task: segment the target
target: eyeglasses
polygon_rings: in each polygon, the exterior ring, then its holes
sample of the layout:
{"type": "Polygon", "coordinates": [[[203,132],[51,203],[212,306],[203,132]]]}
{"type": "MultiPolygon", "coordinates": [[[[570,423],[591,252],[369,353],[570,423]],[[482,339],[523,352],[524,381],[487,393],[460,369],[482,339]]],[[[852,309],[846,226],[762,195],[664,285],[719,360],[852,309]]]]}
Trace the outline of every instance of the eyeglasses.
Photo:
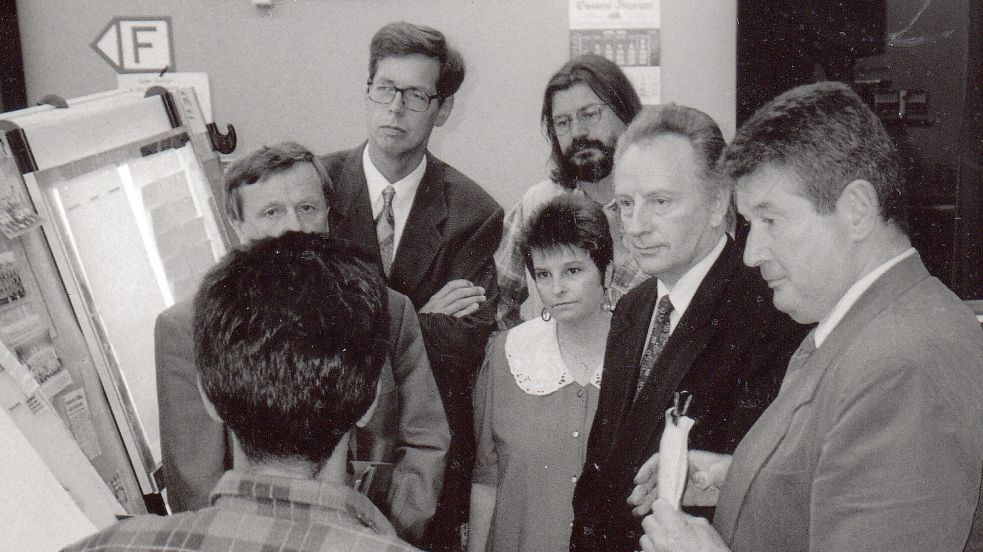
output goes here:
{"type": "MultiPolygon", "coordinates": [[[[595,126],[600,120],[602,116],[602,108],[608,105],[604,103],[588,104],[580,108],[576,112],[576,119],[584,126],[589,128],[595,126]]],[[[570,115],[560,115],[552,117],[551,121],[554,131],[557,136],[561,136],[567,134],[572,128],[573,117],[570,115]]]]}
{"type": "Polygon", "coordinates": [[[395,97],[398,91],[401,95],[402,103],[408,110],[416,112],[426,112],[432,101],[441,97],[440,95],[430,95],[416,89],[410,88],[402,88],[387,84],[380,83],[374,84],[370,81],[368,84],[367,94],[369,99],[377,103],[384,104],[390,104],[395,97]]]}

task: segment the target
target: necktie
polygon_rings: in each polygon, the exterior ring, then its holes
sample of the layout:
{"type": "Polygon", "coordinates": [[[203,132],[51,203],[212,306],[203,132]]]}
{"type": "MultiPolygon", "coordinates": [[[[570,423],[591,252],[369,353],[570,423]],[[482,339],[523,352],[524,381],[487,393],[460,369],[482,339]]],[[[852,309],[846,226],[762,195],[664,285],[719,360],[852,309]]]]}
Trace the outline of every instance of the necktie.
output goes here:
{"type": "Polygon", "coordinates": [[[392,205],[392,200],[395,194],[395,189],[390,185],[382,191],[384,202],[383,208],[376,221],[376,228],[382,262],[385,275],[389,276],[394,255],[394,226],[395,220],[392,205]]]}
{"type": "Polygon", "coordinates": [[[795,372],[802,368],[809,358],[817,349],[815,342],[815,329],[812,329],[807,335],[791,357],[788,364],[785,377],[784,376],[780,391],[785,389],[787,383],[793,378],[795,372]]]}
{"type": "Polygon", "coordinates": [[[646,347],[641,358],[639,376],[635,393],[636,399],[644,385],[669,337],[670,329],[670,315],[673,310],[673,306],[667,293],[660,299],[657,305],[655,319],[646,347]]]}

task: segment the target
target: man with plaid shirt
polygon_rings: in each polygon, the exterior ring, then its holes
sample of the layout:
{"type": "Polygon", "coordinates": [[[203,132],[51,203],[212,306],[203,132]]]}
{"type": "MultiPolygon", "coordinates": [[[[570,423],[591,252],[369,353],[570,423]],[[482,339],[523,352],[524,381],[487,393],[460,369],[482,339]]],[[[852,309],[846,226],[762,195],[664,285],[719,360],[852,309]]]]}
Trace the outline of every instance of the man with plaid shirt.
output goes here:
{"type": "MultiPolygon", "coordinates": [[[[617,65],[602,56],[587,54],[572,59],[551,77],[544,94],[541,118],[551,145],[551,156],[554,167],[550,178],[532,186],[506,215],[502,240],[494,256],[498,275],[499,299],[497,318],[499,329],[508,329],[531,317],[540,315],[543,306],[535,292],[525,305],[531,286],[523,260],[515,241],[528,220],[537,209],[552,198],[563,193],[580,193],[605,206],[609,205],[614,197],[610,174],[613,166],[614,149],[618,139],[641,108],[640,100],[631,83],[617,65]]],[[[615,248],[615,273],[611,286],[607,291],[612,308],[627,291],[648,278],[629,255],[622,243],[615,206],[606,207],[615,248]]]]}
{"type": "Polygon", "coordinates": [[[126,520],[70,547],[67,551],[259,551],[266,550],[317,551],[409,551],[414,549],[396,537],[394,528],[367,497],[348,487],[346,472],[349,434],[359,420],[369,419],[387,349],[378,336],[386,336],[389,323],[386,284],[362,253],[350,243],[317,233],[290,232],[233,252],[206,276],[194,302],[194,351],[199,373],[199,386],[208,410],[231,430],[235,440],[236,467],[224,475],[213,492],[211,507],[166,517],[147,515],[126,520]]]}

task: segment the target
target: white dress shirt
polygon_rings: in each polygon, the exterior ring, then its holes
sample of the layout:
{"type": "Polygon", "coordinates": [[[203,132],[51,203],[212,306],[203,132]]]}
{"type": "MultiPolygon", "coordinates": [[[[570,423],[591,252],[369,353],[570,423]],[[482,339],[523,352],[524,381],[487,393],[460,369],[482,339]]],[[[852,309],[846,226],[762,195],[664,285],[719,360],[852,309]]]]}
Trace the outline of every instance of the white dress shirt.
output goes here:
{"type": "Polygon", "coordinates": [[[384,206],[383,190],[391,184],[395,191],[392,201],[392,207],[395,221],[394,225],[393,252],[395,256],[417,191],[424,175],[427,164],[427,158],[425,154],[419,165],[404,178],[394,183],[390,183],[387,179],[375,166],[372,162],[369,153],[370,144],[367,144],[363,151],[363,165],[372,211],[373,220],[377,220],[384,206]]]}
{"type": "MultiPolygon", "coordinates": [[[[687,309],[700,285],[714,263],[722,252],[727,242],[727,235],[723,235],[715,247],[702,259],[681,276],[671,289],[661,280],[657,280],[658,296],[659,301],[664,296],[668,294],[673,307],[670,317],[670,335],[674,330],[687,309]]],[[[658,309],[654,309],[650,322],[648,336],[652,331],[658,309]]]]}
{"type": "Polygon", "coordinates": [[[817,324],[814,335],[816,348],[820,347],[825,340],[853,305],[868,288],[881,276],[891,268],[916,252],[914,248],[910,248],[882,264],[861,278],[851,286],[826,317],[817,324]]]}

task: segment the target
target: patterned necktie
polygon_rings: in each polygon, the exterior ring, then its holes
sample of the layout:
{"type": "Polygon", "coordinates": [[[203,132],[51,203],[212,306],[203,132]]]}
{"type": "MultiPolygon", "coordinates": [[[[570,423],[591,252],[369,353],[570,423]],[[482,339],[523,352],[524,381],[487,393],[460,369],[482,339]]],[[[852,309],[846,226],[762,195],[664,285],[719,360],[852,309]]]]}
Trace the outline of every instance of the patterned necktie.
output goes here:
{"type": "Polygon", "coordinates": [[[645,350],[641,358],[639,375],[635,395],[637,397],[644,385],[669,337],[670,329],[670,315],[674,308],[667,293],[660,299],[657,305],[655,319],[645,350]]]}
{"type": "Polygon", "coordinates": [[[382,193],[384,201],[383,208],[376,221],[376,228],[382,262],[385,275],[389,276],[394,255],[394,228],[395,220],[392,205],[392,200],[395,194],[395,189],[390,185],[385,188],[382,193]]]}

